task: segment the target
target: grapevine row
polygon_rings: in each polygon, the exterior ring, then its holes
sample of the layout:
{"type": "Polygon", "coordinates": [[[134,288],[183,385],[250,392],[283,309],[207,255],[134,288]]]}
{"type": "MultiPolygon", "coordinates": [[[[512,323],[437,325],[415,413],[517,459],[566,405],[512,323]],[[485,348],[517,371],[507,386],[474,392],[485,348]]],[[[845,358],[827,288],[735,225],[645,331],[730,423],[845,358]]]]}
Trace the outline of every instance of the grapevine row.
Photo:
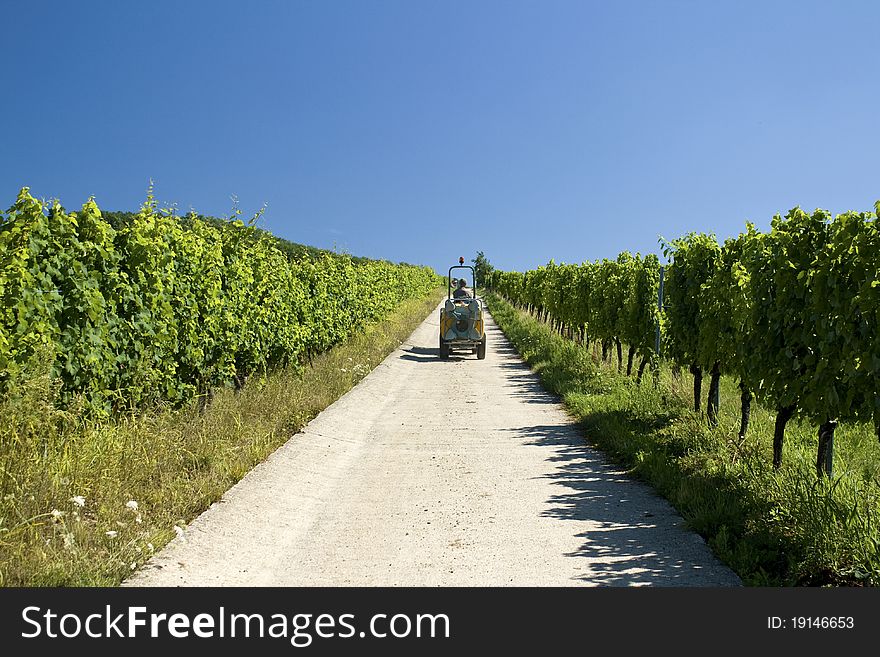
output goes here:
{"type": "Polygon", "coordinates": [[[815,465],[820,474],[830,474],[834,429],[840,421],[870,421],[880,430],[880,234],[875,212],[849,212],[834,216],[821,209],[810,214],[796,207],[784,216],[774,216],[769,232],[760,232],[750,223],[745,232],[720,244],[713,234],[693,233],[661,244],[670,264],[665,267],[662,311],[658,306],[660,264],[655,256],[622,254],[616,259],[572,265],[550,263],[527,273],[492,271],[489,286],[516,303],[586,339],[601,341],[604,353],[613,343],[618,351],[618,368],[622,368],[621,343],[629,345],[629,372],[633,353],[642,357],[642,366],[658,357],[657,345],[676,368],[687,368],[694,376],[694,409],[699,412],[703,374],[710,375],[707,415],[710,424],[717,424],[719,379],[723,373],[737,378],[742,392],[740,436],[747,431],[752,398],[776,412],[773,464],[780,467],[785,425],[797,413],[819,425],[819,446],[815,465]],[[661,340],[651,339],[659,329],[661,340]]]}
{"type": "Polygon", "coordinates": [[[623,370],[622,344],[628,344],[626,374],[631,374],[635,357],[640,358],[638,377],[640,381],[646,365],[651,364],[656,371],[657,360],[656,327],[659,316],[657,305],[657,290],[660,274],[659,259],[654,255],[640,256],[624,252],[615,260],[604,259],[579,265],[551,263],[523,273],[494,270],[488,275],[488,286],[522,307],[553,323],[560,332],[575,336],[587,344],[601,345],[603,359],[615,347],[617,351],[618,369],[623,370]]]}
{"type": "Polygon", "coordinates": [[[0,214],[0,395],[29,376],[45,360],[53,378],[60,382],[60,401],[82,398],[93,411],[108,413],[163,402],[177,404],[225,385],[241,386],[249,376],[280,366],[298,367],[383,315],[402,300],[422,295],[439,283],[432,269],[379,261],[353,262],[350,257],[325,254],[288,259],[271,235],[237,219],[216,226],[192,215],[182,218],[157,209],[151,195],[139,212],[114,229],[91,199],[77,212],[66,212],[57,201],[47,207],[24,188],[6,215],[0,214]]]}

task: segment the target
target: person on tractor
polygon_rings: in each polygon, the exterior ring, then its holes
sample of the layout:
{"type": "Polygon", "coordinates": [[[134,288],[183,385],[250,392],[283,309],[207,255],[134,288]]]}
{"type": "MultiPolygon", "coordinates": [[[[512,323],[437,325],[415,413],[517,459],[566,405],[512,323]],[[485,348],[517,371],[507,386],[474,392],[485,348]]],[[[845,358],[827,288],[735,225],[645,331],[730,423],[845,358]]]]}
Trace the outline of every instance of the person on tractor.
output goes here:
{"type": "Polygon", "coordinates": [[[470,289],[466,287],[466,282],[463,278],[458,280],[458,286],[453,292],[453,298],[458,299],[472,298],[472,293],[470,289]]]}

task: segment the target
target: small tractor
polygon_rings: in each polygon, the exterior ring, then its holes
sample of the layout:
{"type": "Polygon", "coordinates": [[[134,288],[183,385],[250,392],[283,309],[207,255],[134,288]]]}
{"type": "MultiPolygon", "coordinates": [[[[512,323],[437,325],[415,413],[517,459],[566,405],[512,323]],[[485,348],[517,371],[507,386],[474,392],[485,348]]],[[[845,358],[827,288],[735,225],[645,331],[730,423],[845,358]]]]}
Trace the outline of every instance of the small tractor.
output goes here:
{"type": "Polygon", "coordinates": [[[450,267],[448,274],[448,295],[440,314],[439,354],[441,358],[448,358],[452,350],[475,353],[478,359],[486,359],[486,339],[483,301],[477,297],[475,271],[473,267],[464,265],[464,258],[460,257],[458,266],[450,267]],[[466,280],[458,276],[466,275],[468,270],[473,284],[468,290],[466,280]],[[452,277],[455,269],[456,276],[452,277]]]}

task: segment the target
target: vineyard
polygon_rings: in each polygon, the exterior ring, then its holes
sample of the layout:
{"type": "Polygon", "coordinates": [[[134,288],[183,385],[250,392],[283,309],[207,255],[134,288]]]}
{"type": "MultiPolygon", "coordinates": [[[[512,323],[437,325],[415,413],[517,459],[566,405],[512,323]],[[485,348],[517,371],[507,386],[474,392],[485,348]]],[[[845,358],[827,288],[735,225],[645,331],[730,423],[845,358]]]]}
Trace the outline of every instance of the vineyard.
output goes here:
{"type": "MultiPolygon", "coordinates": [[[[637,543],[667,555],[643,509],[625,522],[617,515],[605,517],[581,487],[596,479],[568,416],[551,422],[523,400],[545,400],[520,367],[513,350],[491,349],[483,367],[437,356],[434,321],[440,281],[431,268],[374,261],[288,245],[255,225],[257,219],[220,221],[158,209],[151,195],[138,213],[105,213],[90,199],[79,212],[44,203],[22,190],[15,204],[0,217],[0,585],[117,584],[394,351],[389,379],[373,378],[360,408],[350,400],[331,415],[333,429],[313,434],[314,460],[279,486],[286,494],[300,485],[305,506],[314,498],[315,473],[339,457],[329,483],[376,477],[375,498],[406,506],[407,498],[393,493],[405,486],[432,491],[411,517],[406,509],[391,509],[381,520],[417,523],[392,532],[401,537],[418,528],[434,539],[446,559],[453,537],[420,520],[425,514],[461,508],[456,498],[434,501],[434,490],[425,480],[439,473],[452,485],[466,459],[468,474],[490,444],[493,456],[483,463],[497,477],[497,449],[507,449],[535,469],[529,481],[545,481],[547,463],[567,462],[554,477],[571,488],[561,499],[556,491],[533,491],[531,513],[523,513],[515,484],[504,503],[508,511],[502,544],[514,534],[527,542],[547,529],[535,526],[559,515],[560,546],[550,550],[589,557],[593,542],[608,532],[588,529],[595,522],[648,532],[637,543]],[[448,380],[435,368],[447,365],[471,412],[475,452],[466,458],[455,449],[449,466],[438,467],[435,427],[448,425],[448,380]],[[401,448],[375,457],[381,468],[360,467],[361,459],[344,457],[352,435],[364,449],[401,448]],[[583,546],[568,526],[573,511],[589,532],[595,531],[583,546]],[[558,459],[532,448],[556,449],[583,455],[558,459]],[[485,413],[487,407],[503,407],[503,414],[485,413]]],[[[653,485],[747,584],[874,585],[878,582],[880,238],[874,213],[809,214],[795,208],[763,234],[753,227],[721,244],[709,233],[662,242],[667,266],[657,256],[623,253],[616,258],[568,265],[553,263],[520,274],[491,269],[481,252],[476,261],[493,320],[598,447],[653,485]]],[[[484,509],[472,493],[487,481],[486,470],[459,490],[474,503],[473,527],[486,528],[484,515],[504,506],[496,498],[484,509]]],[[[627,554],[635,567],[628,577],[665,573],[665,565],[646,566],[623,538],[611,539],[612,554],[627,554]]],[[[335,509],[340,493],[327,487],[326,505],[313,512],[359,522],[348,508],[335,509]]],[[[630,493],[608,491],[609,499],[630,500],[630,493]]],[[[610,581],[608,572],[593,571],[595,581],[610,581]]],[[[296,543],[281,532],[277,546],[296,543]]],[[[362,497],[352,488],[351,505],[362,497]]]]}
{"type": "Polygon", "coordinates": [[[661,357],[671,362],[678,377],[683,368],[694,375],[694,410],[700,412],[703,374],[710,378],[706,416],[710,427],[717,423],[719,379],[723,374],[736,378],[741,390],[740,439],[748,429],[752,399],[776,413],[772,466],[781,467],[785,426],[796,414],[814,423],[818,436],[815,465],[819,476],[831,476],[834,431],[840,422],[872,423],[880,436],[880,237],[875,212],[849,212],[833,217],[822,209],[810,214],[796,207],[784,217],[774,216],[770,231],[762,234],[750,223],[745,232],[720,244],[713,235],[693,233],[661,244],[670,264],[662,269],[657,256],[622,253],[615,259],[573,265],[552,262],[526,273],[493,271],[487,280],[491,288],[568,335],[602,352],[603,360],[616,350],[618,370],[624,369],[623,346],[627,345],[626,374],[633,374],[634,358],[639,361],[636,377],[640,383],[646,366],[657,373],[661,357]]]}
{"type": "Polygon", "coordinates": [[[114,584],[247,473],[374,368],[438,302],[439,280],[431,268],[352,257],[287,242],[256,226],[257,219],[215,219],[160,210],[150,194],[138,213],[102,212],[91,199],[76,213],[38,200],[24,189],[0,221],[0,586],[114,584]]]}
{"type": "Polygon", "coordinates": [[[79,212],[66,212],[57,200],[49,206],[33,197],[25,187],[5,215],[0,215],[0,397],[28,380],[40,367],[50,367],[52,378],[60,382],[59,403],[66,407],[76,400],[94,413],[104,415],[166,403],[176,406],[197,396],[207,400],[218,387],[242,387],[247,378],[281,366],[299,367],[396,307],[402,300],[422,296],[437,285],[436,275],[428,268],[322,253],[285,254],[272,235],[238,219],[208,222],[192,214],[184,218],[158,209],[151,195],[137,214],[114,215],[114,226],[104,218],[96,203],[90,199],[79,212]]]}

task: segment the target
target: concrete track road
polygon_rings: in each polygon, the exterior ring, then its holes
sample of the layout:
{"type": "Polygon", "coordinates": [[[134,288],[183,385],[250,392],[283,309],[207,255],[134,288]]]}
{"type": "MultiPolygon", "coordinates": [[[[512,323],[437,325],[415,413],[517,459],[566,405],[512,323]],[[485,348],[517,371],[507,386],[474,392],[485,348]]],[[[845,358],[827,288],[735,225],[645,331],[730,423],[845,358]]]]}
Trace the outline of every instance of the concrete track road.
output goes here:
{"type": "Polygon", "coordinates": [[[448,360],[438,359],[438,312],[433,312],[395,353],[238,483],[122,585],[131,586],[737,586],[741,581],[715,558],[701,538],[683,527],[683,521],[666,501],[610,464],[581,438],[558,401],[545,391],[490,318],[487,323],[488,354],[482,362],[469,354],[455,354],[448,360]]]}

